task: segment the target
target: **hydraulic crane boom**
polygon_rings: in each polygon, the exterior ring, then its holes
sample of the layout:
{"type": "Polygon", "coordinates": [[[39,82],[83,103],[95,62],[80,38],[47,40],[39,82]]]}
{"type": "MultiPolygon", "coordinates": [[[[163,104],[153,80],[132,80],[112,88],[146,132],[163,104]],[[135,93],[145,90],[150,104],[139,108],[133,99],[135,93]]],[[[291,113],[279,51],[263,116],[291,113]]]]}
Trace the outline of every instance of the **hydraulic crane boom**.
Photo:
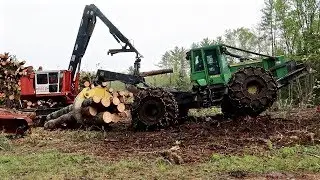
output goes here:
{"type": "Polygon", "coordinates": [[[139,74],[140,63],[142,56],[137,50],[130,42],[105,16],[94,4],[90,4],[85,6],[82,19],[80,25],[78,33],[72,54],[68,70],[72,71],[71,72],[71,77],[74,82],[75,74],[80,71],[81,60],[84,55],[94,29],[96,21],[96,17],[100,18],[103,23],[109,28],[111,34],[122,47],[121,49],[110,49],[107,53],[112,55],[117,53],[126,52],[132,52],[136,53],[136,60],[134,64],[134,74],[139,74]],[[123,43],[124,45],[120,44],[123,43]]]}

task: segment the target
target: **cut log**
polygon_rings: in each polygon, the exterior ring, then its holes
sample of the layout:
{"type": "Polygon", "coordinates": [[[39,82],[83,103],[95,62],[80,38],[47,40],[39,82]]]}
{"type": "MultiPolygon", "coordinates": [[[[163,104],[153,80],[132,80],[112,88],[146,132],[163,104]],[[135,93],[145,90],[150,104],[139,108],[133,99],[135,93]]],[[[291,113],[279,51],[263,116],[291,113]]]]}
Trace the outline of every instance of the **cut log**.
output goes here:
{"type": "Polygon", "coordinates": [[[101,98],[102,97],[97,96],[93,96],[93,98],[92,98],[94,103],[98,104],[99,102],[100,104],[101,98]]]}
{"type": "Polygon", "coordinates": [[[85,116],[90,117],[96,116],[97,114],[97,109],[93,107],[89,106],[81,109],[81,113],[85,116]]]}
{"type": "Polygon", "coordinates": [[[15,96],[14,98],[14,95],[10,95],[9,98],[9,100],[14,100],[15,96]]]}
{"type": "Polygon", "coordinates": [[[37,101],[37,105],[40,106],[42,105],[42,102],[41,101],[37,101]]]}
{"type": "Polygon", "coordinates": [[[30,101],[28,101],[27,104],[27,106],[32,106],[32,102],[30,101]]]}
{"type": "Polygon", "coordinates": [[[122,118],[117,114],[115,113],[110,115],[112,115],[112,122],[117,123],[115,122],[119,122],[122,118]]]}
{"type": "Polygon", "coordinates": [[[117,109],[120,113],[125,111],[125,104],[121,103],[120,103],[117,105],[117,109]]]}
{"type": "Polygon", "coordinates": [[[90,82],[89,81],[85,81],[84,83],[84,87],[89,87],[90,86],[90,82]]]}
{"type": "Polygon", "coordinates": [[[112,99],[112,103],[115,105],[119,105],[120,103],[120,102],[119,98],[114,96],[112,99]]]}
{"type": "Polygon", "coordinates": [[[108,82],[103,82],[101,83],[102,87],[106,87],[108,84],[108,82]]]}
{"type": "Polygon", "coordinates": [[[121,96],[125,96],[126,92],[125,94],[125,91],[119,91],[118,95],[119,94],[121,96]]]}
{"type": "Polygon", "coordinates": [[[113,117],[111,113],[106,111],[105,113],[104,111],[102,118],[105,123],[109,123],[113,121],[112,120],[113,117]]]}
{"type": "Polygon", "coordinates": [[[118,97],[119,95],[117,91],[113,91],[112,94],[113,97],[118,97]]]}
{"type": "Polygon", "coordinates": [[[101,101],[102,106],[105,107],[109,107],[111,103],[110,98],[102,98],[101,101]]]}
{"type": "Polygon", "coordinates": [[[44,124],[44,129],[54,129],[59,127],[66,123],[66,124],[75,123],[76,123],[75,118],[74,120],[72,112],[70,112],[68,113],[63,115],[55,119],[50,120],[44,124]]]}

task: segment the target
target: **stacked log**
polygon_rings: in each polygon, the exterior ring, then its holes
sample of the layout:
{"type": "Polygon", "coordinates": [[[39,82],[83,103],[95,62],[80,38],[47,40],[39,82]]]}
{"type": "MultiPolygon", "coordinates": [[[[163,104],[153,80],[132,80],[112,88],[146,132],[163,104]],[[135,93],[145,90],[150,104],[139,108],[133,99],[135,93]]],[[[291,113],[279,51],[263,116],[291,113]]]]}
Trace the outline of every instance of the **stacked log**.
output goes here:
{"type": "Polygon", "coordinates": [[[21,104],[22,108],[29,109],[37,109],[50,108],[54,108],[59,106],[59,103],[54,101],[51,99],[47,100],[39,100],[32,102],[34,101],[22,100],[21,104]]]}
{"type": "Polygon", "coordinates": [[[116,123],[120,121],[128,119],[130,115],[129,111],[131,103],[133,102],[133,94],[127,91],[116,91],[111,88],[102,87],[98,87],[90,88],[88,87],[81,92],[78,96],[74,102],[74,104],[59,110],[48,115],[47,118],[48,122],[45,123],[45,129],[54,129],[60,127],[64,124],[70,124],[71,128],[75,124],[84,125],[84,127],[91,126],[103,126],[112,123],[116,123]]]}
{"type": "Polygon", "coordinates": [[[20,84],[20,77],[27,74],[30,70],[31,68],[24,67],[25,61],[18,61],[15,56],[8,55],[10,54],[8,53],[3,53],[5,54],[0,54],[0,85],[1,83],[0,90],[0,105],[4,105],[8,108],[17,108],[20,106],[19,99],[20,89],[21,91],[20,84]]]}

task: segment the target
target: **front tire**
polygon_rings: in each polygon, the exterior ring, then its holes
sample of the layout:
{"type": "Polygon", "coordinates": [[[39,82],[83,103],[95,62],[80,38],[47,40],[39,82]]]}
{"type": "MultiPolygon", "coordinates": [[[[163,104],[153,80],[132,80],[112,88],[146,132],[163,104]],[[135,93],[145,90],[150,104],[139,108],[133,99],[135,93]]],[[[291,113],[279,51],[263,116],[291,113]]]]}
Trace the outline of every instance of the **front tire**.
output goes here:
{"type": "Polygon", "coordinates": [[[153,130],[161,128],[165,128],[178,123],[178,118],[179,114],[178,105],[173,94],[160,88],[147,88],[149,89],[142,90],[137,94],[135,95],[131,110],[132,114],[132,125],[135,130],[144,131],[153,130]]]}
{"type": "Polygon", "coordinates": [[[242,115],[257,116],[268,108],[272,106],[275,101],[277,97],[277,87],[276,82],[271,73],[267,71],[260,67],[248,67],[237,70],[237,72],[233,74],[230,81],[228,85],[228,98],[236,114],[242,115]]]}

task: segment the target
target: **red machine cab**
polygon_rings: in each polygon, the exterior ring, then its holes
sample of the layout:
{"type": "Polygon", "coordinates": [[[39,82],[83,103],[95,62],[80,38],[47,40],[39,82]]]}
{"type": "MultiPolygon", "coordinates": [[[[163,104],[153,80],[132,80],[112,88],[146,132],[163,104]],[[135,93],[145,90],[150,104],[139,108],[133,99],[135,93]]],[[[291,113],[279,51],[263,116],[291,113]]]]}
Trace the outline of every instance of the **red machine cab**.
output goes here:
{"type": "Polygon", "coordinates": [[[36,71],[27,75],[21,77],[20,81],[21,83],[21,100],[26,100],[34,102],[39,99],[51,99],[60,102],[64,104],[71,104],[77,94],[78,86],[78,81],[79,75],[77,74],[75,82],[72,88],[71,71],[63,70],[51,70],[49,71],[36,71]]]}

